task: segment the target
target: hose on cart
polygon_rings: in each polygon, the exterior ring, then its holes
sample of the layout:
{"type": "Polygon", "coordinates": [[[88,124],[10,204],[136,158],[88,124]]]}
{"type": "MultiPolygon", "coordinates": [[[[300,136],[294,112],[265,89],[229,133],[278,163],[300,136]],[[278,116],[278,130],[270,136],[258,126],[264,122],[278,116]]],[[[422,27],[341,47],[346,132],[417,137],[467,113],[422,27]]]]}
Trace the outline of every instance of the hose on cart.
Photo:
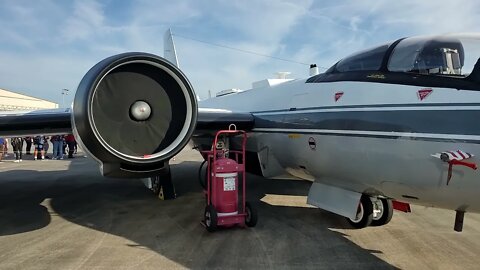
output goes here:
{"type": "Polygon", "coordinates": [[[207,172],[207,169],[206,171],[202,178],[202,170],[207,161],[208,160],[204,160],[201,164],[198,171],[198,176],[199,182],[202,188],[205,189],[206,189],[207,172]]]}

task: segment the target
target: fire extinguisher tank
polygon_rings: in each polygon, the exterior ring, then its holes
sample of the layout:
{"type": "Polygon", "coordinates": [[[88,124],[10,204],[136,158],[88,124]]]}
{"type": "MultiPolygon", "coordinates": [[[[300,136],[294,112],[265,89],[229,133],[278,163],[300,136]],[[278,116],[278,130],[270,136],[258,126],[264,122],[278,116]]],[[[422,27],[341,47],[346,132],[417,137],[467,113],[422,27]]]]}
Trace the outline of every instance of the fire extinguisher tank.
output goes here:
{"type": "Polygon", "coordinates": [[[216,175],[212,175],[213,179],[212,184],[212,190],[215,190],[212,194],[212,203],[217,206],[217,210],[219,216],[238,213],[238,172],[240,168],[238,164],[235,160],[227,158],[216,159],[214,166],[215,166],[216,175]]]}

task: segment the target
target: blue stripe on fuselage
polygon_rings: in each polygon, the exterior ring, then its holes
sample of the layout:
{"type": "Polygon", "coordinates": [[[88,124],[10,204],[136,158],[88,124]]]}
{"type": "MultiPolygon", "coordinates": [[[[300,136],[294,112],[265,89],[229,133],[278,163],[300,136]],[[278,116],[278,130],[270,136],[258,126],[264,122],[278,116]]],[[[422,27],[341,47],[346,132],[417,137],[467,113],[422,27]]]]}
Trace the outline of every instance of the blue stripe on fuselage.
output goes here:
{"type": "Polygon", "coordinates": [[[438,107],[446,107],[446,110],[448,110],[448,107],[476,107],[480,106],[480,103],[420,103],[408,103],[404,104],[376,104],[354,105],[332,106],[309,107],[301,108],[293,108],[273,110],[257,111],[252,112],[253,114],[283,112],[294,111],[318,110],[335,109],[356,109],[379,108],[407,108],[407,107],[411,108],[438,107]]]}
{"type": "Polygon", "coordinates": [[[254,114],[255,120],[255,128],[307,129],[324,130],[369,131],[416,133],[443,134],[476,135],[480,135],[480,126],[477,121],[480,121],[480,110],[453,110],[447,107],[441,110],[417,110],[413,108],[410,110],[390,110],[370,111],[337,111],[333,112],[323,111],[303,112],[297,111],[272,114],[254,114]]]}

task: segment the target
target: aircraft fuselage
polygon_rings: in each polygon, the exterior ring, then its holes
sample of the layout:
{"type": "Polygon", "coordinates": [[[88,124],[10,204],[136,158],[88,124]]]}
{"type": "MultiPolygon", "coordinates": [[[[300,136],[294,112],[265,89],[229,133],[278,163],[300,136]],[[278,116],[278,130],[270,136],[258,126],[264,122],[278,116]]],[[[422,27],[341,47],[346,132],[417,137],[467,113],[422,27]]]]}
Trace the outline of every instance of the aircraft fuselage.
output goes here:
{"type": "Polygon", "coordinates": [[[385,83],[381,82],[351,81],[323,82],[309,82],[298,80],[267,88],[253,89],[237,94],[204,101],[200,107],[229,109],[238,112],[251,112],[255,117],[255,126],[249,138],[249,151],[257,152],[264,176],[281,178],[290,175],[298,178],[315,181],[365,194],[378,195],[423,205],[480,212],[480,206],[480,178],[477,171],[461,166],[453,166],[451,181],[447,187],[448,164],[431,155],[444,151],[459,150],[476,155],[468,160],[475,163],[480,152],[480,126],[476,123],[480,117],[480,92],[442,87],[434,87],[385,83]]]}

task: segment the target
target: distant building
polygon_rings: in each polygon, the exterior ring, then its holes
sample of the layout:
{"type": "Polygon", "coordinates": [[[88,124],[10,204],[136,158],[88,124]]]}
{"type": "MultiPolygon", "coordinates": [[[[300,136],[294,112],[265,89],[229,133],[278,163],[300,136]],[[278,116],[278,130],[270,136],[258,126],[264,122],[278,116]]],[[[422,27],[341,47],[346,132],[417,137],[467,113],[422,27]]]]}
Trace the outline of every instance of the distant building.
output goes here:
{"type": "Polygon", "coordinates": [[[0,111],[25,110],[49,109],[53,109],[58,108],[58,104],[53,102],[33,97],[17,93],[2,89],[0,89],[0,111]]]}

